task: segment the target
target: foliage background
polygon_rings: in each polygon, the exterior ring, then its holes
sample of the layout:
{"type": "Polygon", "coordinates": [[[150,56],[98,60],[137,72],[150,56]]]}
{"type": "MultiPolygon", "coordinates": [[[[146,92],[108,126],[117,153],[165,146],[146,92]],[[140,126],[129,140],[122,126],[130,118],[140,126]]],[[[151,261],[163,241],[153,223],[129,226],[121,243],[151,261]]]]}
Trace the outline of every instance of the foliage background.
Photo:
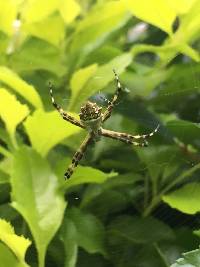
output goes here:
{"type": "MultiPolygon", "coordinates": [[[[150,0],[120,0],[116,1],[100,0],[47,0],[0,0],[0,126],[0,248],[1,266],[49,266],[81,267],[85,266],[142,267],[168,267],[184,252],[199,248],[199,231],[200,191],[199,177],[200,159],[199,94],[200,4],[199,0],[150,0]],[[70,113],[77,117],[81,104],[90,97],[100,105],[106,106],[99,95],[104,94],[109,100],[115,89],[112,68],[118,73],[123,84],[131,91],[123,96],[105,127],[114,130],[135,133],[150,132],[160,123],[160,131],[151,139],[148,149],[137,148],[109,140],[103,139],[90,148],[71,179],[65,182],[62,176],[73,154],[80,144],[86,133],[82,130],[62,120],[57,112],[51,106],[48,87],[49,80],[54,84],[54,92],[57,102],[70,113]]],[[[193,266],[199,266],[199,250],[194,250],[172,266],[176,267],[189,263],[193,266]]]]}

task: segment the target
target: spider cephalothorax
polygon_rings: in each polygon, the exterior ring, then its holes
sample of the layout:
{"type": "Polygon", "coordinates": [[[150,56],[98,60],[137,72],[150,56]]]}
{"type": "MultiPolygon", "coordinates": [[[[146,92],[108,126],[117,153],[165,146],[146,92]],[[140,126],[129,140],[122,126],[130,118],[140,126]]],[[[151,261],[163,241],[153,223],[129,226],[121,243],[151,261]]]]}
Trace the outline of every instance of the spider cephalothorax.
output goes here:
{"type": "Polygon", "coordinates": [[[83,121],[95,120],[101,117],[101,115],[102,107],[100,107],[95,103],[88,101],[87,101],[85,105],[81,107],[81,110],[79,114],[80,120],[83,121]]]}
{"type": "Polygon", "coordinates": [[[102,124],[110,117],[114,106],[117,104],[117,100],[123,90],[121,84],[117,75],[114,70],[115,77],[117,84],[117,88],[115,93],[110,102],[108,99],[108,105],[105,111],[102,114],[102,108],[95,103],[88,101],[85,105],[81,107],[81,110],[79,115],[80,121],[70,115],[63,110],[55,101],[52,92],[52,88],[50,84],[50,93],[53,106],[56,108],[64,120],[68,121],[73,124],[87,130],[88,134],[75,154],[74,154],[71,165],[68,168],[65,174],[66,179],[70,178],[75,168],[83,156],[89,144],[95,141],[99,140],[100,136],[108,137],[114,139],[124,142],[124,143],[142,147],[148,146],[148,143],[146,139],[151,137],[158,131],[159,125],[151,132],[146,134],[138,135],[134,135],[112,131],[102,128],[102,124]]]}

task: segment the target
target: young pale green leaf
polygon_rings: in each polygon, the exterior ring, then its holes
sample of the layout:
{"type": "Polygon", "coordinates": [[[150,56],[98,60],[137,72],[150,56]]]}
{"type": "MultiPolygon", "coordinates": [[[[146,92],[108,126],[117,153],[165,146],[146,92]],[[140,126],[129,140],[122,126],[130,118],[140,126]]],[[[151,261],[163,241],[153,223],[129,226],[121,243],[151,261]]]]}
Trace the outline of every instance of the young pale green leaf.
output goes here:
{"type": "Polygon", "coordinates": [[[42,102],[39,95],[33,86],[30,85],[23,80],[18,75],[8,68],[3,66],[0,66],[0,81],[12,88],[12,89],[18,93],[34,106],[38,108],[42,108],[43,106],[42,102]]]}
{"type": "Polygon", "coordinates": [[[98,66],[97,64],[93,64],[84,68],[80,69],[74,73],[71,79],[70,84],[71,89],[72,93],[71,96],[69,109],[71,109],[76,102],[76,101],[80,96],[81,92],[83,94],[85,93],[81,91],[87,82],[94,74],[97,70],[98,66]]]}
{"type": "Polygon", "coordinates": [[[189,12],[189,10],[192,6],[196,0],[189,0],[191,1],[185,0],[175,0],[177,1],[171,0],[169,0],[167,1],[170,6],[175,10],[176,14],[184,14],[188,12],[189,12]]]}
{"type": "Polygon", "coordinates": [[[133,14],[133,15],[146,22],[158,27],[169,34],[170,36],[172,33],[172,25],[176,17],[176,13],[172,7],[164,0],[153,0],[149,1],[143,0],[133,0],[135,1],[129,0],[124,0],[125,3],[128,10],[130,10],[133,14]]]}
{"type": "Polygon", "coordinates": [[[56,46],[59,46],[60,42],[63,40],[65,32],[65,26],[64,22],[60,16],[61,15],[57,14],[48,17],[41,21],[33,23],[27,24],[25,24],[24,28],[27,33],[34,36],[38,37],[56,46]],[[51,29],[50,31],[48,30],[51,29]]]}
{"type": "Polygon", "coordinates": [[[175,191],[162,197],[163,201],[169,205],[173,208],[177,209],[184,213],[190,214],[194,214],[200,211],[200,185],[197,183],[193,183],[186,185],[175,191]]]}
{"type": "Polygon", "coordinates": [[[37,110],[34,114],[27,119],[24,124],[26,131],[29,136],[31,142],[34,149],[42,155],[44,156],[48,153],[50,149],[64,139],[79,132],[80,128],[65,121],[62,118],[57,111],[47,112],[45,112],[41,110],[37,110]]]}
{"type": "Polygon", "coordinates": [[[7,34],[11,35],[13,33],[13,29],[12,27],[13,21],[16,17],[17,11],[17,1],[7,0],[9,1],[0,1],[0,27],[1,31],[2,31],[7,34]]]}
{"type": "Polygon", "coordinates": [[[11,138],[15,145],[16,141],[15,140],[15,131],[18,124],[29,114],[29,110],[27,106],[23,104],[23,105],[18,101],[17,100],[15,96],[9,93],[6,89],[2,88],[0,88],[0,116],[4,122],[6,126],[8,132],[11,138]]]}
{"type": "MultiPolygon", "coordinates": [[[[77,234],[77,243],[80,247],[84,248],[87,252],[92,253],[101,253],[106,256],[105,247],[105,231],[103,226],[101,223],[94,215],[81,212],[79,209],[74,208],[70,210],[69,210],[66,217],[73,221],[76,228],[77,234]]],[[[70,244],[67,245],[70,246],[70,244]]]]}
{"type": "Polygon", "coordinates": [[[12,205],[24,218],[28,224],[35,241],[39,260],[39,267],[43,267],[45,257],[46,249],[50,241],[59,227],[61,223],[66,204],[64,200],[64,196],[58,190],[58,181],[56,176],[52,173],[46,160],[44,159],[33,150],[26,147],[21,147],[14,155],[12,175],[11,176],[12,198],[12,205]]]}
{"type": "Polygon", "coordinates": [[[81,10],[81,8],[79,4],[74,0],[70,0],[64,1],[66,0],[61,0],[60,3],[59,10],[66,24],[68,24],[74,21],[75,18],[80,14],[81,10]]]}
{"type": "Polygon", "coordinates": [[[56,11],[56,10],[59,6],[59,2],[61,1],[55,0],[42,0],[44,1],[36,0],[30,0],[26,6],[25,6],[23,14],[23,17],[27,23],[31,23],[40,21],[46,18],[47,16],[56,11]]]}
{"type": "Polygon", "coordinates": [[[198,249],[184,253],[183,254],[183,258],[178,259],[176,262],[176,263],[173,264],[169,267],[199,267],[200,265],[200,249],[198,249]]]}
{"type": "Polygon", "coordinates": [[[72,66],[80,66],[86,55],[87,55],[102,44],[110,34],[120,28],[127,22],[130,17],[124,5],[121,1],[108,1],[103,4],[99,4],[95,5],[84,19],[80,21],[80,22],[73,36],[73,38],[69,48],[70,50],[69,60],[72,66]],[[101,14],[101,16],[98,15],[101,14]]]}
{"type": "Polygon", "coordinates": [[[71,179],[67,180],[63,186],[64,189],[66,190],[74,186],[80,185],[86,183],[97,183],[99,184],[104,182],[108,179],[116,175],[116,173],[112,173],[108,174],[101,171],[100,170],[89,167],[87,167],[79,166],[73,175],[73,179],[71,179]]]}
{"type": "Polygon", "coordinates": [[[132,61],[132,57],[131,53],[125,53],[118,56],[106,64],[100,66],[97,70],[87,82],[79,91],[79,95],[78,95],[71,100],[70,105],[71,107],[76,108],[88,98],[88,97],[102,89],[110,82],[114,80],[114,75],[112,69],[113,71],[114,68],[119,76],[132,61]]]}
{"type": "MultiPolygon", "coordinates": [[[[26,266],[25,262],[24,262],[26,250],[30,246],[31,242],[31,241],[21,236],[16,235],[12,226],[6,221],[2,219],[0,219],[0,241],[1,241],[11,250],[18,260],[19,263],[23,263],[26,266]]],[[[0,255],[2,256],[1,252],[0,255]]],[[[2,258],[1,261],[2,263],[2,258]]]]}

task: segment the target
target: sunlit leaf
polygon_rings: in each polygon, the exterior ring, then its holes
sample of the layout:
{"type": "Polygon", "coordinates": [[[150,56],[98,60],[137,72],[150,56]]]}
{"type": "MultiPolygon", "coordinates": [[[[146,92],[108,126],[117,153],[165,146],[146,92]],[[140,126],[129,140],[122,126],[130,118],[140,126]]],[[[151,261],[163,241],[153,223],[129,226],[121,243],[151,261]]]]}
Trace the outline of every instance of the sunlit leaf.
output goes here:
{"type": "Polygon", "coordinates": [[[59,9],[62,16],[64,20],[67,24],[72,22],[80,13],[81,9],[80,5],[75,1],[77,0],[61,0],[59,9]]]}
{"type": "Polygon", "coordinates": [[[65,31],[65,27],[64,22],[60,16],[58,15],[56,15],[45,18],[44,20],[35,23],[27,24],[25,26],[25,31],[32,35],[40,38],[47,41],[52,44],[58,46],[63,39],[64,37],[65,31]]]}
{"type": "Polygon", "coordinates": [[[198,249],[184,253],[183,254],[183,258],[181,258],[177,260],[176,259],[176,263],[173,264],[169,267],[196,267],[200,266],[200,249],[198,249]]]}
{"type": "Polygon", "coordinates": [[[13,31],[12,26],[13,21],[16,17],[17,11],[17,1],[8,0],[6,1],[0,1],[0,27],[1,31],[5,32],[7,34],[11,35],[13,31]]]}
{"type": "Polygon", "coordinates": [[[175,0],[177,1],[171,0],[169,0],[167,1],[170,6],[174,9],[177,14],[183,14],[187,13],[192,6],[196,0],[189,0],[191,1],[185,0],[175,0]]]}
{"type": "Polygon", "coordinates": [[[77,98],[79,98],[81,91],[89,79],[93,76],[96,71],[98,67],[97,64],[93,64],[93,65],[88,66],[82,69],[80,69],[74,73],[71,79],[70,84],[71,89],[72,93],[70,101],[70,104],[69,109],[74,106],[72,105],[76,102],[77,98]]]}
{"type": "Polygon", "coordinates": [[[69,59],[72,65],[73,66],[77,66],[81,65],[82,61],[87,54],[91,52],[102,44],[110,34],[118,29],[124,25],[130,17],[130,14],[127,14],[127,11],[123,3],[119,1],[111,1],[103,4],[97,4],[79,24],[73,36],[72,41],[70,45],[70,50],[69,59]],[[101,16],[98,15],[101,14],[101,16]]]}
{"type": "Polygon", "coordinates": [[[23,147],[14,153],[13,170],[11,177],[12,197],[12,206],[21,214],[28,224],[35,241],[39,260],[39,266],[43,267],[45,256],[47,246],[57,230],[61,223],[65,207],[66,206],[63,195],[58,190],[58,181],[54,174],[52,173],[46,160],[44,159],[31,149],[26,147],[23,147]]]}
{"type": "Polygon", "coordinates": [[[57,9],[59,5],[59,1],[57,0],[42,0],[44,1],[36,0],[29,0],[27,4],[26,6],[25,4],[25,10],[23,14],[24,19],[25,17],[26,22],[30,23],[39,21],[45,18],[52,13],[57,9]]]}
{"type": "MultiPolygon", "coordinates": [[[[25,262],[24,262],[26,250],[30,246],[31,242],[31,241],[21,236],[16,235],[12,226],[6,221],[2,219],[0,219],[0,239],[13,253],[17,258],[19,263],[23,263],[26,266],[25,262]]],[[[0,251],[0,255],[2,255],[1,253],[0,251]]]]}
{"type": "Polygon", "coordinates": [[[154,25],[171,35],[172,33],[172,25],[176,17],[176,13],[175,12],[167,2],[168,1],[162,0],[153,0],[149,1],[143,0],[133,0],[135,1],[129,0],[124,0],[124,2],[129,10],[133,13],[133,15],[146,22],[154,25]]]}
{"type": "Polygon", "coordinates": [[[14,138],[16,128],[19,123],[28,115],[29,111],[28,107],[26,105],[22,105],[19,101],[17,101],[16,97],[8,92],[6,89],[2,88],[0,90],[0,116],[4,122],[8,131],[12,141],[15,142],[15,136],[14,138]]]}
{"type": "Polygon", "coordinates": [[[28,134],[33,147],[42,155],[44,156],[48,153],[51,148],[60,142],[65,138],[75,134],[79,132],[80,128],[68,122],[64,121],[57,111],[47,112],[45,112],[41,110],[37,110],[33,115],[28,117],[24,124],[27,134],[28,134]]]}
{"type": "Polygon", "coordinates": [[[163,197],[163,201],[165,202],[173,208],[175,208],[179,210],[184,213],[190,214],[194,214],[200,211],[200,185],[197,183],[193,183],[186,185],[177,190],[176,190],[173,192],[164,196],[163,197]]]}
{"type": "Polygon", "coordinates": [[[88,81],[85,86],[83,86],[76,97],[71,100],[70,106],[73,106],[73,108],[76,108],[80,106],[80,104],[84,102],[87,98],[95,93],[99,92],[99,90],[101,90],[110,82],[114,80],[114,76],[113,71],[114,68],[119,76],[131,62],[132,60],[132,55],[129,53],[124,53],[117,57],[112,60],[106,64],[99,67],[96,72],[94,72],[92,76],[88,81]]]}
{"type": "Polygon", "coordinates": [[[3,66],[0,66],[0,81],[7,85],[22,96],[34,106],[38,108],[42,108],[43,106],[39,95],[33,86],[30,85],[21,78],[18,75],[8,68],[3,66]]]}

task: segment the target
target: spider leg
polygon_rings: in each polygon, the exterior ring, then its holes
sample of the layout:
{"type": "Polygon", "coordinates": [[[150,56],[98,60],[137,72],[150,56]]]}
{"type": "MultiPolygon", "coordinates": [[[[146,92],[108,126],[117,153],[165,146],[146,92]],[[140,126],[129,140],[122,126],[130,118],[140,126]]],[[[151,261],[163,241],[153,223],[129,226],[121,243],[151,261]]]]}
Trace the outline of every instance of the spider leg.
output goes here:
{"type": "Polygon", "coordinates": [[[84,140],[79,148],[74,155],[72,159],[72,162],[68,168],[64,176],[66,178],[64,179],[69,179],[73,173],[74,170],[77,166],[79,162],[82,158],[86,150],[88,145],[90,144],[93,139],[93,135],[91,134],[92,133],[88,134],[84,140]]]}
{"type": "Polygon", "coordinates": [[[116,91],[111,101],[108,102],[108,106],[106,110],[103,115],[103,122],[107,120],[111,115],[113,109],[117,102],[117,100],[119,96],[122,91],[122,86],[119,80],[118,76],[115,71],[116,70],[113,70],[115,77],[115,78],[117,85],[116,91]]]}
{"type": "Polygon", "coordinates": [[[101,129],[101,135],[107,137],[117,140],[121,141],[127,144],[131,144],[135,146],[139,146],[144,147],[148,146],[148,143],[145,138],[144,140],[143,138],[142,142],[138,142],[130,139],[130,138],[123,136],[121,136],[121,133],[116,132],[104,129],[101,129]]]}
{"type": "Polygon", "coordinates": [[[64,120],[65,120],[73,124],[82,128],[85,128],[83,124],[79,121],[73,117],[71,116],[63,110],[60,106],[60,105],[57,104],[53,96],[52,85],[53,84],[49,83],[49,87],[51,99],[51,101],[53,105],[57,110],[64,120]]]}
{"type": "Polygon", "coordinates": [[[125,133],[117,133],[123,138],[132,140],[136,139],[135,140],[139,139],[139,140],[143,139],[144,140],[148,138],[153,136],[156,132],[158,132],[160,125],[158,125],[153,131],[147,134],[135,135],[133,135],[125,133]]]}

